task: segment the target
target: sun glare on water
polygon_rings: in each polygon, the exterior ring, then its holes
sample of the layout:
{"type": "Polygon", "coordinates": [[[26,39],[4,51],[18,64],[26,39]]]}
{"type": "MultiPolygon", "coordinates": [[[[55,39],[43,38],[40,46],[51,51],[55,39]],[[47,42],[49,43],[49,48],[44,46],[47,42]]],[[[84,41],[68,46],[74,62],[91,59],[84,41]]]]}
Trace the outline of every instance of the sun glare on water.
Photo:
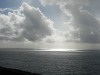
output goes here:
{"type": "Polygon", "coordinates": [[[49,50],[44,50],[47,51],[75,51],[75,49],[47,49],[49,50]]]}
{"type": "Polygon", "coordinates": [[[71,52],[75,51],[76,53],[77,49],[40,49],[38,50],[29,50],[32,51],[52,51],[50,52],[55,51],[61,52],[59,51],[64,52],[71,52]]]}

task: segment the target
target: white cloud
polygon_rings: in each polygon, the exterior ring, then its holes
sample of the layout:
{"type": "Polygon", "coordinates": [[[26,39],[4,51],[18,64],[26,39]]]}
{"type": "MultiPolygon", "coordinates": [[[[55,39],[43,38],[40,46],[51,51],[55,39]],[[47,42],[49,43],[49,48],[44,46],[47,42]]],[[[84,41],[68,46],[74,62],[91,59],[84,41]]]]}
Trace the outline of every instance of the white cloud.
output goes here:
{"type": "MultiPolygon", "coordinates": [[[[1,13],[0,16],[0,41],[26,41],[24,40],[31,41],[40,41],[48,36],[51,36],[52,35],[54,30],[53,26],[53,22],[45,16],[44,15],[39,9],[39,8],[32,7],[26,3],[23,3],[19,9],[17,10],[12,9],[13,10],[9,11],[10,9],[7,9],[9,12],[7,13],[9,14],[5,14],[1,13]]],[[[7,10],[5,9],[4,11],[4,9],[0,9],[0,11],[4,12],[5,11],[7,10]]]]}
{"type": "Polygon", "coordinates": [[[45,17],[41,11],[37,8],[32,7],[28,5],[25,3],[21,6],[22,8],[21,7],[22,10],[21,11],[24,15],[25,16],[25,20],[24,20],[22,25],[24,29],[22,35],[24,37],[31,41],[37,41],[38,39],[38,41],[46,37],[47,36],[48,36],[52,35],[53,27],[53,22],[50,20],[46,18],[48,17],[45,17]]]}

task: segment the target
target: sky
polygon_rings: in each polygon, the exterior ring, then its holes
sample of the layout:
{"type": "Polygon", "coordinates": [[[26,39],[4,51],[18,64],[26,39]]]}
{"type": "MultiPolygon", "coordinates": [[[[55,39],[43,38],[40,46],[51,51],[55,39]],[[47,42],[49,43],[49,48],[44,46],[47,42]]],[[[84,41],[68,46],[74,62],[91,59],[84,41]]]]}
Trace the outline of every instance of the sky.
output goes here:
{"type": "Polygon", "coordinates": [[[96,49],[94,48],[100,49],[100,7],[100,0],[0,0],[0,47],[12,47],[35,48],[78,48],[87,49],[87,48],[96,49]]]}

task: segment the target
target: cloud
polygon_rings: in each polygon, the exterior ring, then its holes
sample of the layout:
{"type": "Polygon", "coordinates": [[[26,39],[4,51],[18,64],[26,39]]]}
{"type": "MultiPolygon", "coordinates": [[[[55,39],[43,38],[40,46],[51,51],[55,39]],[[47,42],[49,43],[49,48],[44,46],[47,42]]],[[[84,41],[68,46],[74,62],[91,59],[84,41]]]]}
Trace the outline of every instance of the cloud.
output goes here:
{"type": "Polygon", "coordinates": [[[25,3],[23,4],[21,9],[23,9],[21,11],[24,15],[25,16],[25,20],[23,21],[23,25],[22,25],[24,29],[22,35],[24,37],[31,41],[33,41],[42,40],[40,39],[47,37],[45,36],[49,36],[52,35],[53,27],[53,22],[50,20],[46,18],[48,17],[45,17],[41,11],[37,8],[34,8],[33,6],[33,8],[25,3]]]}
{"type": "Polygon", "coordinates": [[[76,40],[84,43],[100,43],[100,22],[98,18],[96,17],[99,15],[100,11],[99,12],[100,8],[99,9],[100,5],[97,3],[100,3],[100,0],[94,0],[96,1],[92,0],[40,0],[40,1],[43,5],[47,5],[47,4],[51,5],[55,4],[58,5],[61,10],[66,16],[66,17],[70,17],[70,18],[66,23],[66,27],[69,28],[69,32],[65,35],[67,39],[67,41],[70,41],[76,42],[76,40]],[[69,40],[68,39],[69,37],[69,40]]]}
{"type": "Polygon", "coordinates": [[[48,36],[46,39],[44,39],[45,42],[50,43],[61,43],[65,41],[67,39],[64,37],[66,33],[65,31],[61,31],[57,29],[56,28],[55,33],[54,32],[52,36],[48,36]]]}
{"type": "MultiPolygon", "coordinates": [[[[70,26],[77,30],[78,29],[77,33],[78,33],[80,34],[76,35],[76,32],[75,34],[71,34],[75,37],[78,36],[76,37],[80,38],[81,43],[82,42],[91,43],[100,43],[99,39],[100,37],[100,33],[99,35],[100,29],[99,31],[100,25],[99,20],[94,16],[90,13],[88,11],[84,10],[77,9],[77,10],[72,9],[71,11],[70,9],[70,11],[72,15],[72,19],[70,23],[70,26]]],[[[73,33],[73,30],[69,30],[72,31],[73,33]]]]}
{"type": "Polygon", "coordinates": [[[100,29],[100,23],[98,19],[91,13],[83,7],[79,5],[75,4],[73,8],[73,5],[65,5],[64,7],[65,9],[63,10],[67,10],[66,13],[68,11],[70,13],[72,20],[69,21],[71,21],[70,24],[74,29],[79,29],[77,33],[79,33],[77,36],[76,33],[74,34],[72,34],[75,39],[76,35],[78,39],[79,37],[80,39],[80,41],[86,43],[100,43],[100,36],[99,31],[100,33],[99,27],[100,29]]]}
{"type": "Polygon", "coordinates": [[[40,41],[48,36],[51,36],[52,35],[54,30],[53,26],[53,22],[45,16],[44,15],[39,9],[39,8],[32,7],[26,3],[24,2],[18,10],[10,9],[9,8],[5,9],[0,9],[1,12],[5,12],[6,10],[6,13],[0,13],[0,41],[30,41],[34,42],[36,41],[40,41]]]}

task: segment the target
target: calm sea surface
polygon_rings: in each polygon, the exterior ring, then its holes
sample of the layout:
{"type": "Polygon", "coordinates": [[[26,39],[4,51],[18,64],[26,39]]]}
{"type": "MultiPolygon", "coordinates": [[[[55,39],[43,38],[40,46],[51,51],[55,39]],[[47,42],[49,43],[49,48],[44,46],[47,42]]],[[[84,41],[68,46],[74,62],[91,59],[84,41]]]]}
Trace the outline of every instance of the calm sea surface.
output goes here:
{"type": "Polygon", "coordinates": [[[0,66],[12,68],[18,69],[31,72],[39,73],[43,75],[100,75],[100,52],[97,50],[84,50],[68,52],[62,51],[56,52],[58,51],[31,51],[25,50],[27,51],[21,50],[0,50],[0,66]]]}

